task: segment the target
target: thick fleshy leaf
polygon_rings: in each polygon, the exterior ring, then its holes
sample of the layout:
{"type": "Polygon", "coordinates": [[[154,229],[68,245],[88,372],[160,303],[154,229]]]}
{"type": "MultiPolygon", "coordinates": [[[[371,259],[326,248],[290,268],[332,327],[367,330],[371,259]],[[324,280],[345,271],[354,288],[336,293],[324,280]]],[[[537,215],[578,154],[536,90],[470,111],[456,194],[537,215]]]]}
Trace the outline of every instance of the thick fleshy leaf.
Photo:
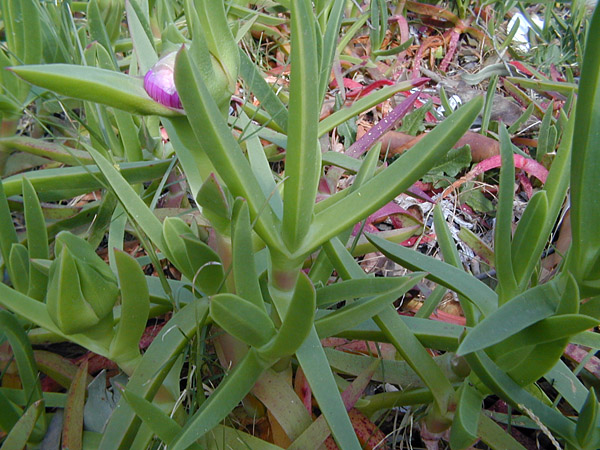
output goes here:
{"type": "Polygon", "coordinates": [[[121,314],[110,349],[110,353],[113,359],[124,369],[132,369],[131,364],[137,364],[137,360],[140,356],[139,349],[139,342],[146,327],[149,311],[149,294],[143,271],[135,259],[123,251],[116,251],[115,256],[121,294],[121,314]]]}
{"type": "Polygon", "coordinates": [[[317,306],[322,307],[341,301],[364,297],[375,296],[395,289],[407,281],[401,277],[370,277],[363,279],[352,279],[330,284],[321,288],[317,289],[317,306]]]}
{"type": "MultiPolygon", "coordinates": [[[[20,174],[14,175],[3,180],[4,189],[7,197],[18,195],[22,192],[22,184],[25,177],[31,182],[40,200],[54,201],[69,198],[103,188],[104,176],[97,166],[84,166],[55,169],[50,169],[28,172],[24,175],[20,174]]],[[[160,161],[147,161],[121,164],[119,168],[120,175],[131,184],[145,182],[162,176],[171,163],[170,159],[160,161]]],[[[118,171],[113,167],[114,172],[118,171]]]]}
{"type": "Polygon", "coordinates": [[[80,367],[67,393],[67,403],[65,408],[62,438],[62,442],[63,448],[71,450],[81,450],[83,447],[83,421],[84,405],[87,387],[88,363],[86,360],[80,367]]]}
{"type": "Polygon", "coordinates": [[[386,169],[371,179],[367,181],[358,189],[316,215],[310,232],[305,241],[306,252],[311,251],[387,203],[404,190],[408,188],[432,167],[461,138],[481,109],[483,99],[478,97],[462,107],[440,124],[410,150],[406,152],[386,169]]]}
{"type": "Polygon", "coordinates": [[[513,299],[485,318],[469,332],[457,350],[457,354],[462,355],[476,351],[497,343],[526,328],[554,314],[556,310],[560,296],[555,283],[551,282],[526,291],[513,299]]]}
{"type": "Polygon", "coordinates": [[[408,277],[404,277],[404,283],[392,290],[371,298],[360,299],[319,319],[315,323],[315,327],[321,338],[331,336],[363,322],[367,319],[378,314],[387,306],[402,296],[426,275],[422,273],[415,273],[408,277]]]}
{"type": "MultiPolygon", "coordinates": [[[[0,312],[0,328],[10,344],[14,358],[17,364],[19,375],[28,404],[32,402],[39,401],[43,399],[36,365],[32,348],[22,326],[17,320],[16,316],[4,310],[0,312]]],[[[45,415],[40,425],[45,426],[45,415]]],[[[37,421],[37,415],[34,423],[37,421]]],[[[41,438],[41,436],[36,437],[41,438]]]]}
{"type": "MultiPolygon", "coordinates": [[[[314,287],[307,275],[301,273],[291,300],[288,306],[281,326],[278,331],[276,336],[266,345],[259,349],[259,354],[264,357],[276,359],[294,354],[304,341],[313,327],[313,321],[316,305],[316,295],[314,287]]],[[[281,309],[278,305],[278,310],[281,314],[281,309]]]]}
{"type": "Polygon", "coordinates": [[[501,123],[499,132],[500,136],[500,146],[502,165],[500,173],[500,180],[497,211],[494,233],[495,264],[498,278],[498,289],[497,287],[499,305],[503,304],[517,294],[517,283],[513,267],[512,250],[510,245],[512,234],[515,171],[512,145],[506,127],[501,123]]]}
{"type": "Polygon", "coordinates": [[[30,439],[37,421],[44,409],[44,404],[43,400],[38,400],[30,405],[25,412],[10,431],[3,442],[2,449],[5,450],[22,450],[30,439]]]}
{"type": "Polygon", "coordinates": [[[600,443],[600,424],[599,405],[594,390],[590,389],[587,399],[579,415],[576,428],[576,433],[577,439],[581,446],[586,449],[592,449],[597,447],[600,443]]]}
{"type": "Polygon", "coordinates": [[[258,279],[254,257],[254,252],[252,244],[252,231],[247,204],[241,199],[237,199],[233,209],[232,237],[233,271],[237,294],[261,309],[265,309],[264,303],[258,279]]]}
{"type": "MultiPolygon", "coordinates": [[[[147,400],[141,396],[127,390],[123,390],[122,394],[134,411],[152,430],[158,437],[168,445],[181,430],[181,426],[172,418],[163,411],[155,404],[147,400]]],[[[190,449],[197,449],[201,448],[197,444],[193,444],[190,449]]]]}
{"type": "Polygon", "coordinates": [[[285,131],[287,129],[288,117],[288,113],[287,109],[283,103],[273,91],[272,87],[267,83],[250,58],[241,48],[240,50],[240,74],[249,87],[251,92],[255,95],[260,102],[262,107],[268,112],[272,120],[285,131]]]}
{"type": "Polygon", "coordinates": [[[489,357],[483,352],[479,351],[470,353],[465,356],[469,364],[480,380],[490,389],[513,406],[519,408],[527,408],[543,423],[551,430],[555,432],[574,445],[577,445],[575,433],[575,424],[561,413],[555,409],[548,406],[525,390],[521,387],[503,371],[497,367],[489,357]]]}
{"type": "Polygon", "coordinates": [[[483,403],[483,396],[473,385],[466,379],[458,392],[457,406],[452,425],[450,435],[450,445],[453,450],[458,450],[468,448],[478,439],[478,425],[483,403]]]}
{"type": "Polygon", "coordinates": [[[318,81],[318,58],[315,37],[315,23],[310,1],[292,1],[291,18],[291,60],[289,122],[294,125],[288,127],[288,144],[286,150],[286,178],[284,182],[284,202],[282,236],[285,243],[290,251],[296,251],[305,237],[312,222],[315,199],[321,168],[320,150],[317,138],[317,129],[320,103],[318,90],[314,88],[314,83],[318,81]]]}
{"type": "MultiPolygon", "coordinates": [[[[571,210],[572,246],[569,258],[569,268],[579,283],[583,297],[598,294],[600,290],[600,234],[591,232],[600,221],[600,185],[596,182],[600,176],[600,153],[596,147],[600,137],[600,45],[595,39],[588,39],[585,50],[575,116],[575,133],[573,139],[573,148],[571,170],[571,210]]],[[[589,36],[596,36],[600,28],[600,8],[597,7],[590,22],[589,36]]]]}
{"type": "Polygon", "coordinates": [[[489,287],[472,276],[461,270],[448,264],[425,256],[417,252],[389,242],[374,235],[367,235],[367,238],[381,251],[389,258],[399,263],[412,270],[419,271],[424,271],[430,274],[428,278],[438,283],[463,295],[474,303],[479,310],[486,316],[495,311],[497,302],[497,296],[489,287]]]}
{"type": "Polygon", "coordinates": [[[60,64],[47,64],[12,67],[12,71],[28,82],[66,96],[98,103],[134,113],[148,115],[159,115],[167,117],[180,115],[182,113],[161,105],[150,98],[144,89],[142,80],[114,71],[88,66],[60,64]]]}
{"type": "Polygon", "coordinates": [[[210,308],[210,314],[212,318],[220,327],[233,336],[249,345],[257,348],[261,347],[269,341],[275,334],[275,328],[271,320],[265,311],[251,302],[233,294],[218,294],[211,297],[210,308]]]}
{"type": "Polygon", "coordinates": [[[175,81],[190,124],[202,149],[208,157],[231,192],[235,197],[239,196],[247,200],[252,220],[256,220],[255,230],[265,242],[274,248],[283,248],[279,237],[277,221],[270,207],[265,208],[267,201],[242,150],[222,117],[203,80],[198,68],[194,65],[187,50],[183,47],[179,52],[176,62],[175,81]]]}
{"type": "MultiPolygon", "coordinates": [[[[27,228],[28,251],[30,259],[36,258],[45,259],[49,259],[48,240],[48,236],[46,224],[39,200],[33,187],[29,179],[23,178],[23,194],[25,217],[27,228]]],[[[43,300],[46,291],[47,277],[30,263],[29,268],[29,284],[28,295],[39,300],[43,300]]]]}
{"type": "Polygon", "coordinates": [[[361,446],[353,430],[352,424],[346,412],[346,407],[340,394],[332,372],[328,364],[323,348],[316,331],[313,327],[305,341],[296,352],[296,356],[308,381],[314,396],[320,407],[321,411],[325,417],[335,439],[338,445],[346,450],[360,450],[361,446]]]}

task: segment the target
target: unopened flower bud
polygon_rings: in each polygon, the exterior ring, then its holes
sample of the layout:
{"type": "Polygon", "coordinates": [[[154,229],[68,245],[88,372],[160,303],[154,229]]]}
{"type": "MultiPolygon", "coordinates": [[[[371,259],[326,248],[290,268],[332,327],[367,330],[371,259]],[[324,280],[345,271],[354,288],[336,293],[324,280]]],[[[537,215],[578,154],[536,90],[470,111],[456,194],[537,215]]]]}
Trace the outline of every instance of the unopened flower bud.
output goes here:
{"type": "Polygon", "coordinates": [[[52,263],[50,267],[48,292],[46,301],[49,315],[56,325],[66,334],[80,333],[96,325],[112,313],[112,309],[118,297],[119,291],[116,278],[106,263],[97,255],[92,247],[84,240],[70,233],[64,232],[57,235],[55,247],[56,258],[52,263]]]}

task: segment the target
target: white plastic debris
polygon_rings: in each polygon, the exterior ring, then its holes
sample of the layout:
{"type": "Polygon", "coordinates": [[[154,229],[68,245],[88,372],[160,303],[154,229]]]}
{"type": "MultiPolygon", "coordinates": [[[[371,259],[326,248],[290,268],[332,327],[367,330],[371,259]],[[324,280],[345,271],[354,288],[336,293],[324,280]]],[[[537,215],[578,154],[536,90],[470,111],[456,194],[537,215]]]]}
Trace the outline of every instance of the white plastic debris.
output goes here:
{"type": "MultiPolygon", "coordinates": [[[[532,29],[532,25],[528,20],[521,12],[516,12],[508,23],[508,30],[510,33],[518,18],[519,22],[519,27],[512,41],[519,43],[517,46],[520,51],[526,52],[530,49],[529,34],[529,30],[532,29]]],[[[544,26],[544,21],[535,15],[531,15],[531,20],[538,28],[542,29],[544,26]]]]}

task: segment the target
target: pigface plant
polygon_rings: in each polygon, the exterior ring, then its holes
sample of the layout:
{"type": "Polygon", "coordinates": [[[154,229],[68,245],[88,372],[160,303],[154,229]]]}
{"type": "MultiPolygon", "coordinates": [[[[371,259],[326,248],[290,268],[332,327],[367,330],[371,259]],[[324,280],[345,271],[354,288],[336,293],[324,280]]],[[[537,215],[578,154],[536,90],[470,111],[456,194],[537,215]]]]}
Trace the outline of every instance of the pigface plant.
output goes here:
{"type": "MultiPolygon", "coordinates": [[[[67,165],[7,177],[0,191],[0,249],[9,280],[0,286],[1,319],[21,376],[22,393],[0,391],[0,405],[8,405],[0,423],[11,446],[41,441],[48,422],[31,343],[70,341],[115,362],[128,377],[100,435],[87,429],[80,437],[86,449],[154,448],[157,439],[173,450],[216,448],[301,449],[329,446],[352,450],[386,444],[374,421],[394,406],[413,406],[424,437],[445,437],[453,449],[468,448],[480,439],[492,448],[523,448],[483,409],[483,400],[494,395],[570,449],[594,449],[600,444],[595,391],[581,383],[561,358],[570,342],[600,348],[596,334],[586,331],[598,325],[598,253],[591,230],[598,212],[593,182],[599,166],[593,138],[598,129],[598,46],[588,42],[575,113],[560,111],[561,140],[544,185],[533,196],[512,233],[516,154],[506,126],[498,125],[501,166],[494,240],[497,286],[490,287],[466,272],[439,206],[432,219],[444,262],[398,244],[425,231],[423,222],[414,218],[392,232],[356,234],[355,226],[382,208],[394,209],[393,200],[404,192],[429,197],[413,185],[443,160],[481,113],[489,124],[490,104],[479,94],[446,117],[393,162],[380,164],[381,138],[410,112],[420,93],[395,98],[396,106],[343,154],[327,149],[328,135],[335,129],[348,131],[353,118],[397,94],[423,85],[425,78],[396,81],[347,105],[340,96],[337,109],[321,120],[330,85],[342,85],[340,61],[377,67],[376,61],[405,52],[410,44],[386,50],[389,23],[407,21],[390,15],[390,2],[373,1],[368,12],[345,0],[252,2],[211,0],[103,2],[91,0],[74,15],[69,4],[38,7],[37,15],[77,50],[77,58],[12,60],[8,79],[37,96],[27,107],[45,118],[59,106],[80,135],[73,141],[18,136],[0,144],[67,165]],[[570,183],[573,242],[563,264],[550,279],[540,282],[537,268],[564,203],[570,183]],[[258,35],[271,37],[284,49],[289,67],[281,89],[268,83],[260,58],[245,51],[258,35]],[[398,277],[368,276],[356,258],[376,250],[412,272],[398,277]],[[393,304],[426,278],[437,284],[416,317],[400,315],[393,304]],[[427,319],[448,289],[457,294],[466,321],[465,327],[427,319]],[[102,195],[64,220],[52,219],[48,204],[94,191],[102,195]],[[369,20],[370,60],[344,56],[345,45],[369,20]],[[565,417],[536,383],[561,379],[554,387],[577,414],[565,417]],[[13,224],[11,200],[21,194],[26,233],[20,236],[13,224]],[[248,433],[235,424],[240,417],[268,423],[270,434],[248,433]],[[352,342],[369,341],[357,355],[331,348],[329,341],[342,338],[352,342]],[[149,318],[163,326],[142,355],[141,342],[149,318]],[[371,382],[400,384],[402,391],[363,395],[371,382]],[[145,249],[135,257],[125,252],[127,236],[145,249]],[[210,377],[218,361],[223,378],[210,377]],[[345,173],[351,175],[340,190],[337,184],[345,173]],[[103,244],[108,263],[96,251],[103,244]],[[321,415],[313,419],[313,401],[321,415]]],[[[81,370],[71,377],[64,405],[83,404],[86,374],[81,370]]],[[[3,18],[16,11],[19,2],[3,1],[3,18]]],[[[40,120],[50,134],[68,135],[62,128],[40,120]]],[[[590,32],[600,29],[600,12],[595,11],[590,32]]],[[[438,11],[407,1],[417,11],[438,11]]],[[[467,10],[461,1],[461,24],[467,10]]]]}

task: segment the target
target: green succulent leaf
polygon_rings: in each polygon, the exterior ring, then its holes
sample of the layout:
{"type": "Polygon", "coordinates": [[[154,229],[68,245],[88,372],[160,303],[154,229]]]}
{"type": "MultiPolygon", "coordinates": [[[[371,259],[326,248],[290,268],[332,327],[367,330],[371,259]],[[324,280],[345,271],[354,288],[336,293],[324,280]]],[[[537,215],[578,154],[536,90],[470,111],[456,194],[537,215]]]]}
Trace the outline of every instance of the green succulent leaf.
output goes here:
{"type": "Polygon", "coordinates": [[[143,271],[135,259],[123,251],[115,251],[115,259],[118,272],[121,295],[121,314],[110,349],[110,353],[113,359],[125,369],[129,369],[132,361],[136,361],[140,355],[139,350],[139,342],[146,327],[150,306],[148,289],[143,271]]]}
{"type": "Polygon", "coordinates": [[[582,448],[590,450],[597,447],[600,443],[600,416],[598,412],[599,406],[594,389],[590,389],[587,399],[579,415],[576,428],[576,433],[577,439],[582,448]]]}
{"type": "Polygon", "coordinates": [[[27,295],[29,288],[29,265],[30,267],[29,253],[27,249],[24,245],[15,242],[10,249],[10,255],[8,261],[8,270],[13,287],[18,291],[27,295]]]}
{"type": "Polygon", "coordinates": [[[389,291],[373,297],[358,300],[319,319],[315,323],[316,330],[321,338],[329,337],[347,329],[353,327],[378,314],[389,305],[401,297],[424,277],[425,273],[416,273],[406,277],[400,277],[405,281],[401,285],[389,291]]]}
{"type": "Polygon", "coordinates": [[[213,320],[222,328],[227,332],[238,339],[253,347],[259,348],[266,344],[275,334],[275,328],[273,323],[265,311],[254,304],[234,294],[218,294],[210,298],[210,314],[213,320]]]}
{"type": "Polygon", "coordinates": [[[489,287],[464,271],[448,264],[428,257],[412,250],[389,242],[375,235],[367,235],[367,239],[388,257],[394,261],[412,270],[428,272],[428,278],[467,297],[481,312],[485,316],[489,315],[496,310],[497,296],[489,287]]]}
{"type": "Polygon", "coordinates": [[[78,99],[85,100],[143,115],[159,115],[167,117],[177,116],[181,113],[161,105],[150,98],[144,89],[142,79],[133,77],[114,71],[88,66],[60,64],[49,64],[12,67],[11,70],[23,79],[33,84],[66,96],[78,99]]]}
{"type": "Polygon", "coordinates": [[[247,203],[241,199],[237,199],[234,205],[233,212],[232,234],[233,274],[238,295],[264,310],[265,308],[257,273],[252,242],[252,231],[247,203]]]}
{"type": "MultiPolygon", "coordinates": [[[[571,165],[571,221],[573,241],[569,259],[569,269],[580,284],[580,288],[584,297],[597,294],[600,290],[600,234],[590,232],[600,221],[600,187],[596,181],[600,175],[600,152],[596,149],[600,136],[600,45],[592,39],[588,39],[584,57],[578,98],[575,115],[575,133],[573,139],[573,149],[571,165]]],[[[589,36],[596,36],[600,28],[600,8],[596,8],[590,23],[589,36]]]]}
{"type": "Polygon", "coordinates": [[[20,450],[26,447],[27,442],[30,440],[34,431],[35,425],[44,410],[44,404],[43,400],[38,400],[30,405],[25,412],[19,419],[4,440],[2,447],[3,450],[20,450]]]}
{"type": "Polygon", "coordinates": [[[457,350],[457,355],[464,355],[485,348],[502,341],[531,325],[553,315],[556,310],[560,296],[555,281],[528,290],[513,299],[491,314],[487,316],[469,332],[457,350]]]}
{"type": "Polygon", "coordinates": [[[107,265],[94,251],[86,241],[68,232],[63,232],[58,235],[56,239],[55,251],[57,256],[50,267],[49,283],[47,299],[48,313],[56,325],[66,334],[80,333],[98,324],[106,318],[110,317],[112,322],[112,309],[117,299],[119,290],[115,276],[107,265]]]}
{"type": "Polygon", "coordinates": [[[457,397],[457,406],[453,421],[450,434],[450,445],[453,450],[458,450],[468,448],[478,439],[478,425],[483,403],[483,395],[471,384],[469,380],[465,380],[459,389],[457,397]]]}
{"type": "Polygon", "coordinates": [[[282,324],[275,337],[266,345],[259,349],[259,354],[265,358],[274,359],[294,354],[304,341],[313,327],[313,322],[316,305],[316,295],[314,287],[312,283],[306,274],[301,273],[291,300],[285,313],[282,324]]]}

